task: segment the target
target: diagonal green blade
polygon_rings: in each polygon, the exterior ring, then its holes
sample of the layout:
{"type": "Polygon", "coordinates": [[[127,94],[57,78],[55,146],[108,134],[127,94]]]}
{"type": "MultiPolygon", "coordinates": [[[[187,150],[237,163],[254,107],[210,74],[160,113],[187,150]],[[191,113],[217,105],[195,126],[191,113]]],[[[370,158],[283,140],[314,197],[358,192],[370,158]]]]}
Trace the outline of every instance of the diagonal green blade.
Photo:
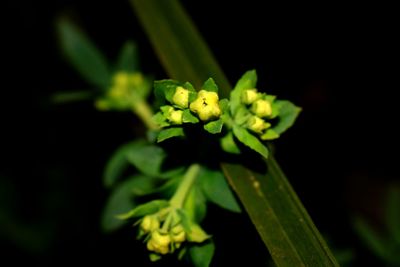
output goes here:
{"type": "MultiPolygon", "coordinates": [[[[242,166],[233,164],[222,164],[225,175],[234,189],[271,254],[277,266],[339,266],[332,254],[278,165],[271,155],[267,161],[268,169],[266,174],[256,173],[242,166]]],[[[163,1],[155,0],[131,0],[137,15],[147,33],[165,68],[172,78],[185,81],[192,81],[197,87],[209,77],[213,77],[221,88],[224,96],[229,96],[230,86],[214,58],[188,16],[176,0],[163,1]]]]}

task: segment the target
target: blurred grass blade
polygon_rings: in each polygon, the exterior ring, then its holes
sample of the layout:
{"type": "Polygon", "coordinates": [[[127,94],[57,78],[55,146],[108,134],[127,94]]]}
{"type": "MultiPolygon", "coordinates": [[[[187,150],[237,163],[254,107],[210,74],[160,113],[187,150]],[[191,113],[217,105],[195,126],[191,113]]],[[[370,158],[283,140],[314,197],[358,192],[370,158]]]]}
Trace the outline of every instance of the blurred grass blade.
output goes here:
{"type": "MultiPolygon", "coordinates": [[[[277,266],[338,266],[335,259],[287,180],[272,156],[267,160],[268,170],[266,174],[258,174],[239,165],[229,164],[222,164],[225,174],[238,195],[261,237],[268,248],[277,266]]],[[[167,1],[149,0],[131,0],[137,14],[165,68],[172,78],[184,81],[194,82],[196,86],[200,86],[202,82],[210,77],[214,78],[220,87],[223,96],[228,96],[230,87],[225,77],[199,34],[190,19],[185,13],[178,1],[174,0],[167,1]]]]}
{"type": "Polygon", "coordinates": [[[182,81],[189,81],[196,87],[200,88],[205,80],[212,76],[220,88],[220,93],[226,97],[229,93],[229,84],[227,80],[206,44],[199,34],[193,23],[185,12],[176,1],[161,1],[131,0],[134,6],[137,14],[158,56],[170,77],[182,81]]]}
{"type": "Polygon", "coordinates": [[[67,58],[87,82],[100,88],[105,89],[108,87],[110,79],[110,75],[107,62],[104,56],[90,40],[87,36],[82,33],[79,29],[66,20],[60,20],[58,23],[58,29],[60,36],[60,44],[67,58]]]}

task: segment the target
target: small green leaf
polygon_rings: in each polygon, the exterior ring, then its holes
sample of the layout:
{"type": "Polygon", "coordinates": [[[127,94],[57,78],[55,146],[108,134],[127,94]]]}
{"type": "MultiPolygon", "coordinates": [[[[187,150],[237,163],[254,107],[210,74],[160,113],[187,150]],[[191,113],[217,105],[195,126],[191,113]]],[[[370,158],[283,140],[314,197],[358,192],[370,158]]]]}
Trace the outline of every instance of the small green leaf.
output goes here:
{"type": "Polygon", "coordinates": [[[233,130],[233,132],[237,139],[245,145],[262,155],[265,158],[267,158],[269,153],[267,147],[262,144],[257,137],[256,137],[250,133],[244,128],[237,125],[234,125],[233,130]]]}
{"type": "Polygon", "coordinates": [[[105,169],[103,177],[103,182],[106,187],[111,187],[122,174],[126,169],[129,165],[127,157],[127,153],[130,151],[145,145],[147,143],[143,140],[138,140],[136,141],[130,142],[119,147],[113,154],[107,163],[105,169]]]}
{"type": "Polygon", "coordinates": [[[216,134],[221,132],[222,130],[223,125],[223,121],[220,117],[220,119],[214,121],[208,122],[208,123],[204,125],[204,129],[208,132],[212,134],[216,134]]]}
{"type": "Polygon", "coordinates": [[[108,199],[104,209],[102,215],[101,223],[103,231],[108,232],[115,230],[123,226],[126,222],[116,218],[117,215],[128,211],[134,208],[136,204],[133,197],[143,195],[149,193],[155,189],[155,181],[149,177],[138,175],[140,176],[134,176],[120,184],[114,189],[108,199]]]}
{"type": "Polygon", "coordinates": [[[188,234],[188,239],[190,242],[201,243],[210,238],[211,236],[206,233],[199,225],[195,223],[191,223],[190,226],[190,231],[188,234]]]}
{"type": "Polygon", "coordinates": [[[227,99],[222,99],[219,101],[219,105],[221,109],[222,113],[224,113],[228,112],[229,106],[229,100],[227,99]]]}
{"type": "Polygon", "coordinates": [[[110,82],[110,74],[105,57],[87,37],[73,25],[67,21],[64,20],[59,22],[58,27],[60,38],[61,46],[67,58],[70,62],[88,83],[95,85],[103,89],[107,89],[110,82]]]}
{"type": "Polygon", "coordinates": [[[206,214],[207,208],[206,204],[206,200],[204,196],[202,191],[196,186],[194,185],[191,189],[185,201],[184,208],[188,217],[191,221],[197,222],[201,222],[204,218],[206,214]]]}
{"type": "Polygon", "coordinates": [[[158,176],[161,172],[161,166],[166,156],[165,151],[161,148],[157,146],[153,145],[147,145],[141,146],[130,150],[127,154],[127,158],[130,163],[135,166],[138,170],[147,175],[152,176],[158,176]]]}
{"type": "Polygon", "coordinates": [[[229,153],[236,154],[240,154],[241,151],[235,142],[232,132],[228,132],[228,134],[222,138],[221,137],[220,143],[223,150],[229,153]]]}
{"type": "Polygon", "coordinates": [[[369,248],[369,249],[382,259],[386,259],[387,258],[387,254],[388,248],[386,244],[385,240],[381,239],[375,232],[363,219],[359,218],[354,218],[353,223],[353,225],[355,229],[359,236],[369,248]]]}
{"type": "Polygon", "coordinates": [[[206,168],[202,168],[198,178],[205,196],[210,201],[225,209],[229,210],[233,212],[241,212],[241,209],[232,192],[223,174],[219,171],[214,171],[206,168]]]}
{"type": "Polygon", "coordinates": [[[162,113],[163,112],[159,112],[155,114],[152,118],[153,121],[160,127],[165,127],[170,126],[170,123],[168,123],[166,118],[165,117],[162,113]]]}
{"type": "Polygon", "coordinates": [[[280,135],[276,133],[273,129],[268,129],[265,134],[264,133],[261,137],[262,140],[272,140],[276,139],[280,137],[280,135]]]}
{"type": "Polygon", "coordinates": [[[131,73],[140,71],[139,70],[138,55],[137,48],[136,44],[132,41],[127,41],[123,46],[121,49],[120,54],[119,54],[116,66],[118,71],[123,71],[131,73]]]}
{"type": "Polygon", "coordinates": [[[165,103],[165,100],[170,101],[168,102],[172,103],[172,99],[177,87],[183,85],[179,82],[174,80],[167,79],[165,80],[154,81],[154,91],[157,101],[161,104],[165,103]]]}
{"type": "Polygon", "coordinates": [[[214,254],[215,248],[214,242],[211,240],[205,244],[193,246],[189,249],[189,253],[194,266],[197,267],[209,267],[211,263],[214,254]]]}
{"type": "Polygon", "coordinates": [[[250,70],[245,73],[239,80],[234,88],[231,93],[230,99],[231,111],[232,114],[236,114],[236,113],[238,109],[242,104],[241,103],[241,96],[243,91],[247,89],[250,89],[255,88],[257,81],[257,75],[255,70],[250,70]]]}
{"type": "Polygon", "coordinates": [[[157,137],[157,141],[158,143],[170,138],[174,137],[183,136],[184,136],[184,133],[183,128],[179,127],[173,127],[175,128],[170,128],[161,130],[158,135],[157,137]]]}
{"type": "Polygon", "coordinates": [[[212,78],[210,78],[206,80],[202,87],[203,90],[204,88],[204,90],[218,93],[218,87],[215,82],[212,78]]]}
{"type": "Polygon", "coordinates": [[[148,214],[152,214],[157,212],[160,210],[169,206],[169,201],[165,200],[154,200],[147,203],[140,205],[133,209],[128,212],[121,214],[117,215],[116,217],[122,220],[124,220],[135,217],[140,217],[144,216],[148,214]]]}
{"type": "Polygon", "coordinates": [[[386,202],[386,210],[385,212],[386,222],[389,233],[393,238],[399,245],[400,247],[400,196],[400,192],[398,188],[392,187],[394,188],[390,188],[388,194],[386,202]]]}
{"type": "Polygon", "coordinates": [[[150,253],[149,256],[149,258],[151,262],[155,262],[161,259],[162,257],[162,256],[156,253],[150,253]]]}
{"type": "Polygon", "coordinates": [[[276,133],[280,135],[293,125],[301,110],[302,109],[298,107],[289,101],[285,100],[277,100],[276,103],[280,106],[279,111],[279,122],[272,128],[276,133]]]}
{"type": "Polygon", "coordinates": [[[182,119],[183,123],[198,123],[199,121],[199,119],[197,117],[193,115],[189,109],[187,109],[183,110],[183,112],[182,119]]]}

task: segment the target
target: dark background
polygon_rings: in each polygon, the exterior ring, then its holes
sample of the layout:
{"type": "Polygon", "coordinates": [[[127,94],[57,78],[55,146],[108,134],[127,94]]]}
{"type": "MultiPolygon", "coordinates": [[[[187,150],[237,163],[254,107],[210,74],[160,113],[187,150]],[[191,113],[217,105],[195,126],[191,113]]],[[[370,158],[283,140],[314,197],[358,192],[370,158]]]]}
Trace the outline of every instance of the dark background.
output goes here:
{"type": "MultiPolygon", "coordinates": [[[[395,75],[398,60],[394,9],[388,6],[336,4],[281,4],[250,1],[225,4],[214,1],[182,1],[202,33],[230,81],[235,82],[245,70],[256,68],[259,76],[258,87],[292,101],[304,109],[294,128],[276,142],[277,158],[316,224],[335,249],[353,249],[355,257],[353,266],[382,265],[363,245],[352,230],[350,218],[360,213],[378,229],[382,229],[382,201],[389,185],[399,182],[397,152],[399,148],[397,81],[395,75]]],[[[54,21],[61,15],[66,15],[83,28],[106,55],[114,61],[124,40],[135,39],[139,46],[143,71],[161,79],[166,76],[127,1],[108,2],[67,0],[39,1],[6,1],[2,35],[2,72],[0,144],[0,254],[3,260],[10,260],[14,263],[27,262],[52,266],[62,263],[106,263],[117,265],[127,261],[134,266],[146,266],[146,256],[142,247],[134,241],[135,230],[128,228],[111,235],[102,234],[99,225],[99,217],[108,193],[103,187],[101,181],[103,166],[114,149],[119,145],[132,139],[139,126],[138,121],[130,114],[97,112],[90,101],[67,105],[50,104],[49,97],[58,91],[90,88],[68,64],[59,52],[54,21]]],[[[221,218],[217,209],[211,207],[211,217],[220,218],[205,220],[206,229],[216,233],[217,251],[215,265],[244,264],[250,259],[259,261],[260,267],[266,259],[265,251],[248,218],[227,213],[221,218]]]]}

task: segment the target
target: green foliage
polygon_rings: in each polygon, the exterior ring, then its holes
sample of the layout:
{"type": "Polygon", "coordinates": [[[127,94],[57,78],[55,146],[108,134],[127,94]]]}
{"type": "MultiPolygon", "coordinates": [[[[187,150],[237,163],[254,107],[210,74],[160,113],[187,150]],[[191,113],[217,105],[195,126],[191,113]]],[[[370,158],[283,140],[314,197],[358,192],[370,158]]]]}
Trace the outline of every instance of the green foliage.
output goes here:
{"type": "Polygon", "coordinates": [[[207,267],[210,265],[213,255],[214,255],[215,247],[214,243],[211,241],[208,242],[200,246],[193,246],[189,249],[189,253],[194,266],[197,267],[207,267]]]}
{"type": "Polygon", "coordinates": [[[72,64],[87,82],[104,90],[108,88],[111,76],[106,59],[102,53],[97,48],[89,39],[89,38],[77,29],[78,28],[67,21],[63,20],[58,22],[58,30],[60,34],[60,40],[62,49],[70,63],[72,64]]]}
{"type": "Polygon", "coordinates": [[[117,71],[130,72],[136,72],[140,71],[139,66],[138,54],[137,47],[135,43],[131,41],[127,41],[122,47],[116,63],[116,69],[117,71]]]}
{"type": "Polygon", "coordinates": [[[161,169],[163,161],[166,157],[166,154],[163,149],[157,146],[153,145],[142,145],[144,146],[139,146],[134,149],[129,150],[127,153],[127,158],[130,163],[134,166],[142,173],[149,176],[153,177],[157,177],[162,173],[161,169]]]}
{"type": "Polygon", "coordinates": [[[235,125],[233,128],[233,133],[238,140],[245,145],[262,155],[263,157],[267,158],[269,154],[268,149],[268,148],[261,143],[258,138],[257,138],[246,130],[245,128],[235,125]]]}
{"type": "Polygon", "coordinates": [[[158,212],[160,210],[169,206],[169,202],[165,200],[152,200],[152,201],[139,205],[133,209],[125,213],[121,214],[118,215],[117,218],[124,220],[131,218],[138,217],[142,217],[146,215],[158,212]]]}
{"type": "Polygon", "coordinates": [[[176,128],[171,128],[165,129],[160,131],[157,137],[157,142],[161,142],[165,140],[173,137],[184,136],[184,132],[182,128],[178,127],[174,127],[176,128]]]}

